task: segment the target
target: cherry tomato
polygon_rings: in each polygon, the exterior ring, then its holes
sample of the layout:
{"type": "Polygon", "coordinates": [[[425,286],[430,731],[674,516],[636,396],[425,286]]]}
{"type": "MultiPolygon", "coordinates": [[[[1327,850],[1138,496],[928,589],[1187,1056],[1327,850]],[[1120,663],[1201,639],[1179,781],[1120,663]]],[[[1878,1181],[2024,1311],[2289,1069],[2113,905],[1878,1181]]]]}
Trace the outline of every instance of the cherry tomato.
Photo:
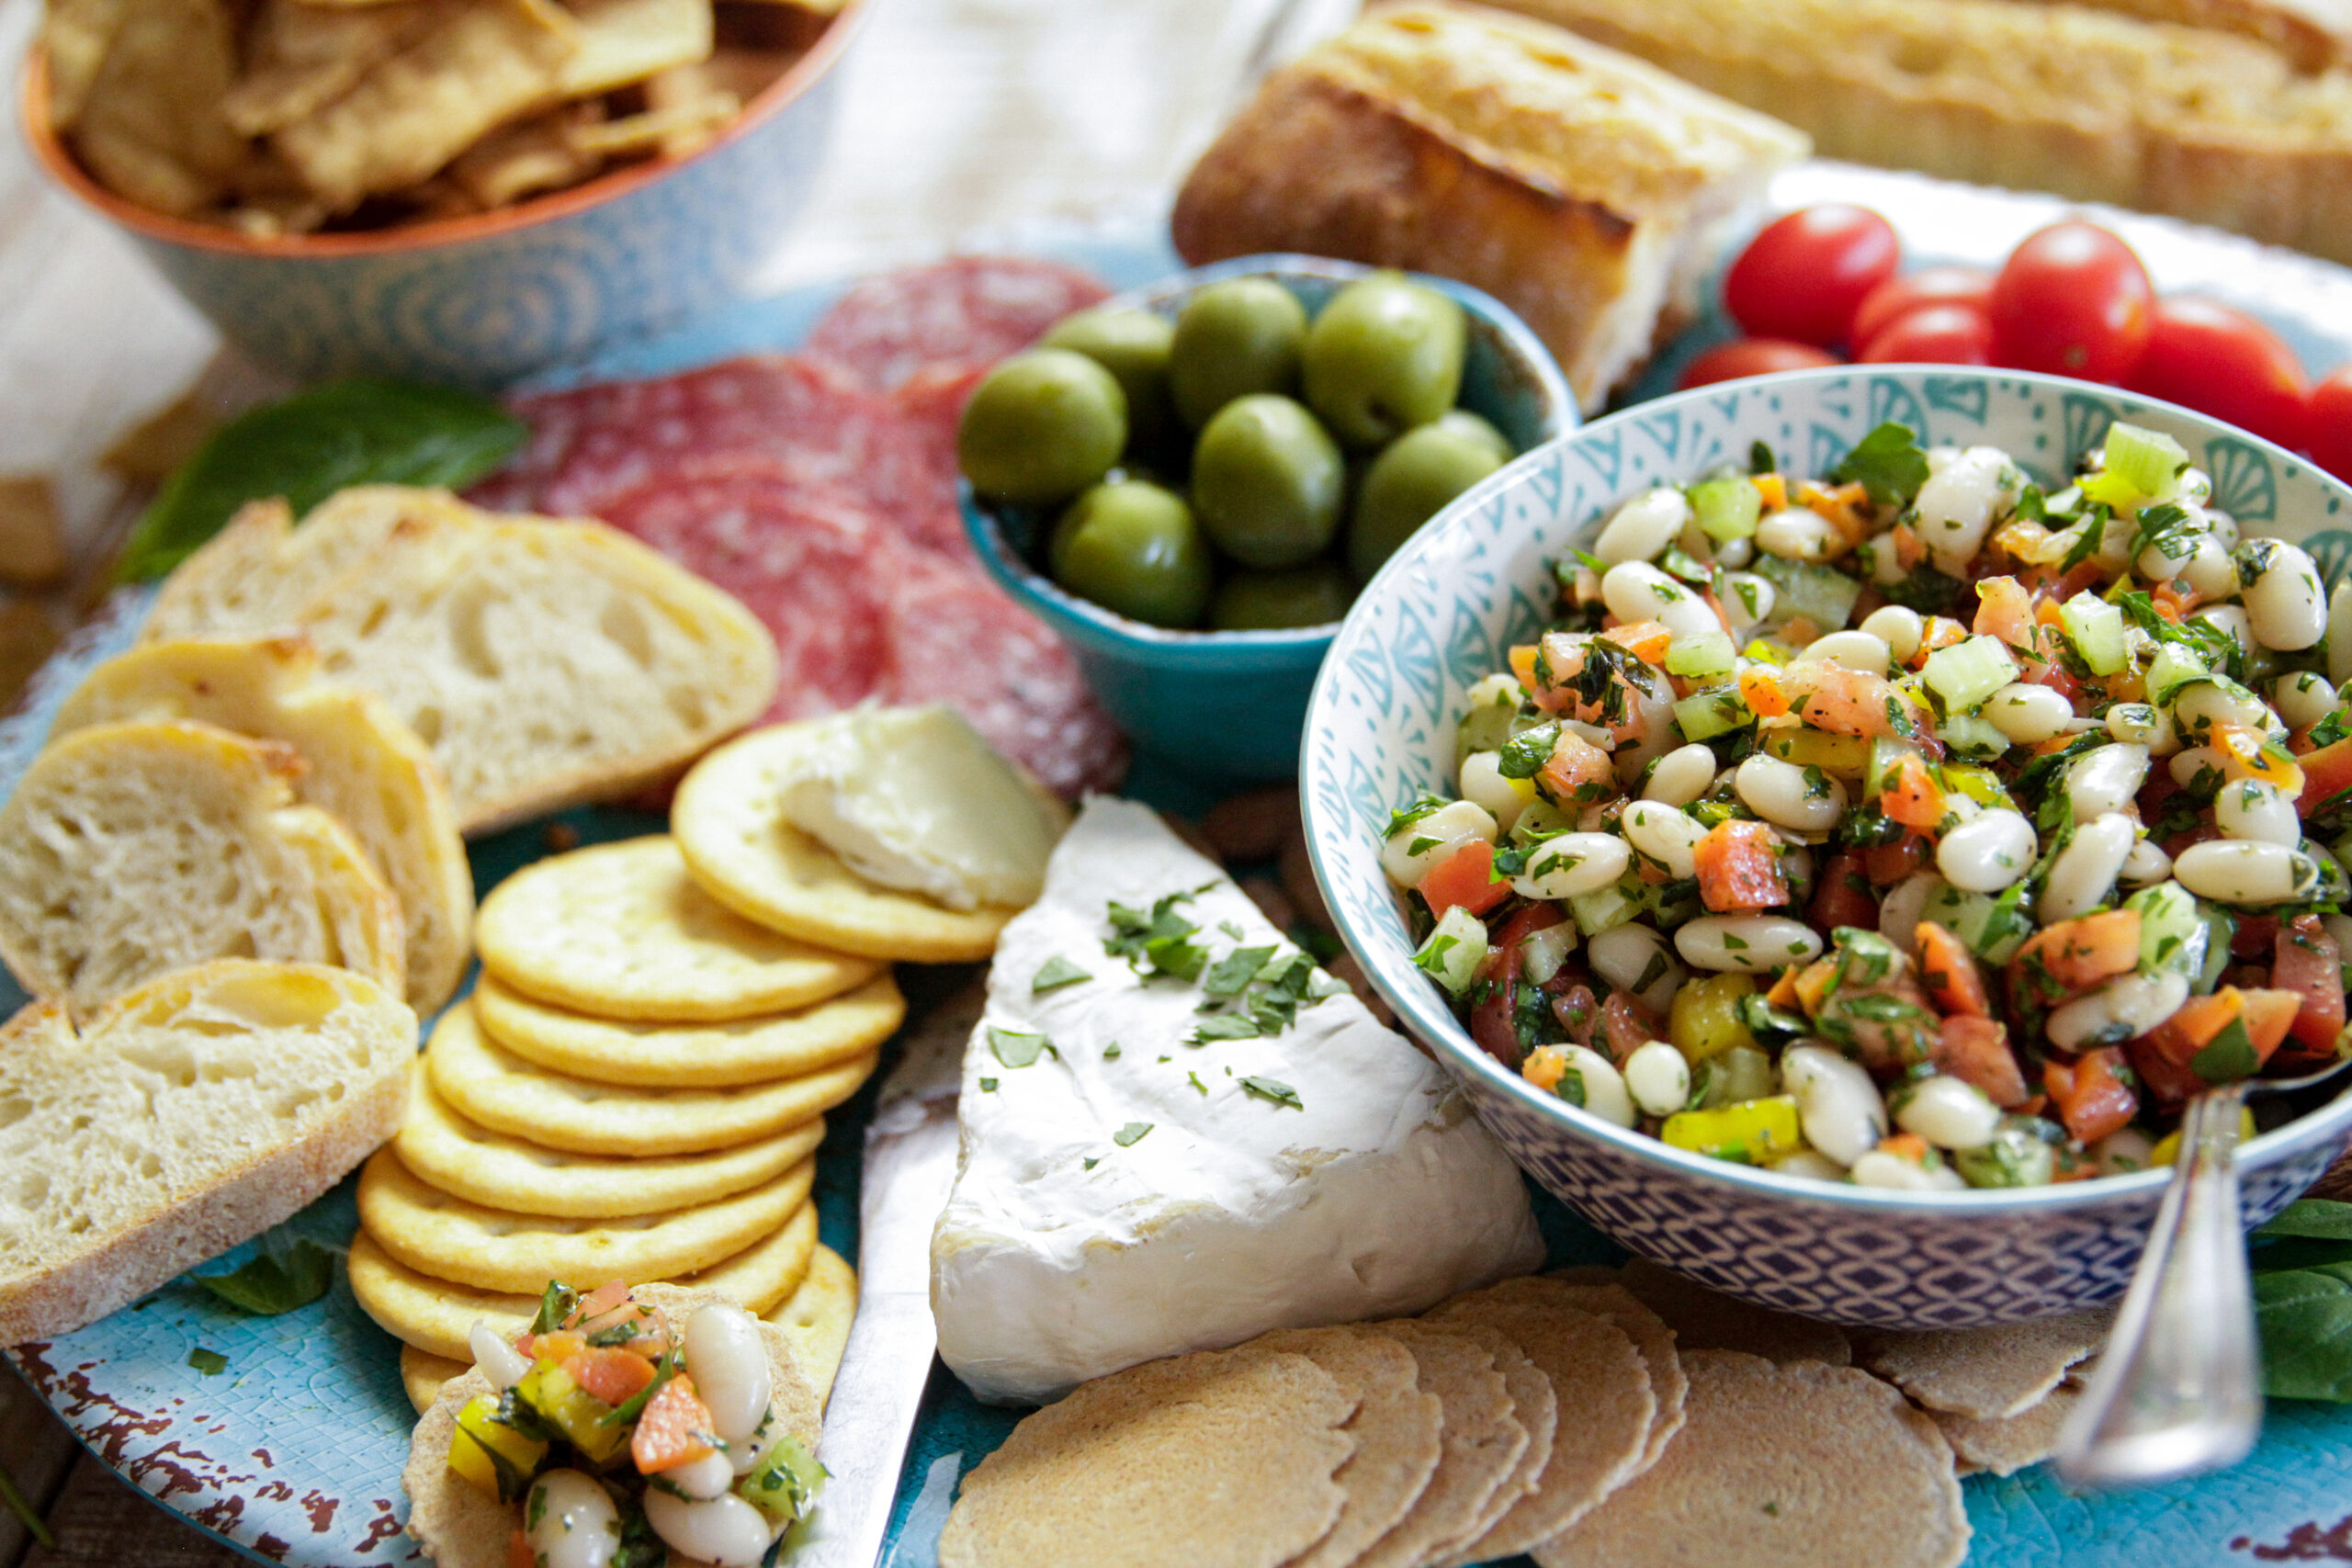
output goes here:
{"type": "Polygon", "coordinates": [[[1848,204],[1822,204],[1792,212],[1765,227],[1729,268],[1724,280],[1725,309],[1747,333],[1758,337],[1788,339],[1826,347],[1843,342],[1861,299],[1897,271],[1900,243],[1888,220],[1870,209],[1848,204]]]}
{"type": "Polygon", "coordinates": [[[1684,389],[1783,371],[1842,364],[1836,356],[1810,344],[1771,338],[1748,338],[1720,344],[1701,354],[1683,369],[1677,385],[1684,389]]]}
{"type": "Polygon", "coordinates": [[[2190,407],[2294,449],[2302,446],[2309,394],[2308,382],[2295,353],[2259,321],[2228,306],[2205,299],[2183,297],[2157,300],[2149,344],[2126,384],[2133,390],[2190,407]]]}
{"type": "Polygon", "coordinates": [[[1925,304],[1961,303],[1986,310],[1994,279],[1991,273],[1977,268],[1941,265],[1889,278],[1871,291],[1858,307],[1848,340],[1858,347],[1868,344],[1880,329],[1897,317],[1925,304]]]}
{"type": "Polygon", "coordinates": [[[2154,290],[2143,266],[2127,243],[2109,231],[2086,221],[2070,220],[2046,227],[2028,238],[2013,252],[1996,278],[1989,306],[1998,362],[2003,366],[2118,384],[2137,366],[2153,330],[2154,290]]]}
{"type": "Polygon", "coordinates": [[[2309,400],[2306,436],[2308,451],[2324,468],[2352,484],[2352,364],[2335,369],[2313,387],[2309,400]]]}
{"type": "Polygon", "coordinates": [[[1950,365],[1984,366],[1992,363],[1993,328],[1984,310],[1962,303],[1932,303],[1919,306],[1888,320],[1863,344],[1856,359],[1861,363],[1920,362],[1950,365]]]}

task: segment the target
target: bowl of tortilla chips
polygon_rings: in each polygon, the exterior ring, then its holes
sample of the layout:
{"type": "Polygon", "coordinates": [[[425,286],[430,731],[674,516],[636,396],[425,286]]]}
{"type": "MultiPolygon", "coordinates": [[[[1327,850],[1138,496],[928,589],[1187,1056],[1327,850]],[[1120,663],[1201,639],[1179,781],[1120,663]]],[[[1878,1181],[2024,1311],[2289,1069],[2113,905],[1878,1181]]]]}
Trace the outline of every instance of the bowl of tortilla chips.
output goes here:
{"type": "Polygon", "coordinates": [[[366,372],[491,389],[735,299],[806,204],[836,117],[840,62],[863,20],[862,0],[54,0],[24,70],[21,111],[26,136],[50,176],[125,231],[182,293],[257,363],[304,379],[366,372]]]}

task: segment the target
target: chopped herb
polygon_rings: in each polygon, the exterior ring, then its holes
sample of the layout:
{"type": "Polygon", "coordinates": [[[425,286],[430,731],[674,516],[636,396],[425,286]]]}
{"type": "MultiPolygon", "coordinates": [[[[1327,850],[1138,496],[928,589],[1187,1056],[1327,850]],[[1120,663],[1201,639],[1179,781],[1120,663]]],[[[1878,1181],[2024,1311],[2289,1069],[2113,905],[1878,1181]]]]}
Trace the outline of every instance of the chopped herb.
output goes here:
{"type": "Polygon", "coordinates": [[[1450,803],[1442,797],[1432,794],[1424,793],[1417,797],[1409,806],[1392,814],[1382,836],[1391,840],[1408,827],[1450,803]]]}
{"type": "Polygon", "coordinates": [[[1085,1156],[1082,1162],[1083,1169],[1091,1170],[1099,1164],[1099,1159],[1094,1156],[1085,1156]]]}
{"type": "Polygon", "coordinates": [[[1114,1142],[1121,1147],[1132,1147],[1154,1128],[1154,1123],[1132,1122],[1124,1125],[1120,1131],[1114,1135],[1114,1142]]]}
{"type": "Polygon", "coordinates": [[[1408,844],[1407,850],[1408,856],[1419,857],[1442,845],[1445,840],[1434,837],[1425,836],[1417,836],[1408,844]]]}
{"type": "Polygon", "coordinates": [[[993,1077],[982,1077],[978,1080],[980,1089],[984,1092],[996,1092],[999,1087],[1000,1079],[993,1077]]]}
{"type": "Polygon", "coordinates": [[[544,1292],[539,1309],[533,1321],[530,1332],[536,1336],[554,1332],[577,1306],[579,1294],[570,1287],[559,1281],[550,1280],[544,1292]]]}
{"type": "Polygon", "coordinates": [[[1535,777],[1549,761],[1558,742],[1561,730],[1557,721],[1534,728],[1512,738],[1498,750],[1497,769],[1505,778],[1522,779],[1535,777]]]}
{"type": "Polygon", "coordinates": [[[1198,1077],[1196,1072],[1188,1072],[1187,1076],[1189,1083],[1205,1098],[1208,1092],[1206,1087],[1198,1077]]]}
{"type": "Polygon", "coordinates": [[[1282,1106],[1303,1110],[1303,1104],[1297,1093],[1291,1086],[1275,1079],[1252,1076],[1240,1079],[1241,1086],[1247,1093],[1282,1106]]]}
{"type": "Polygon", "coordinates": [[[1770,446],[1759,438],[1752,443],[1749,451],[1749,471],[1751,475],[1764,475],[1777,472],[1777,459],[1770,446]]]}
{"type": "Polygon", "coordinates": [[[1899,423],[1891,422],[1882,424],[1863,438],[1833,470],[1830,478],[1838,482],[1860,482],[1873,502],[1881,505],[1908,505],[1930,475],[1927,454],[1917,446],[1913,431],[1899,423]]]}
{"type": "Polygon", "coordinates": [[[1198,926],[1177,914],[1174,908],[1214,884],[1170,894],[1156,901],[1148,916],[1114,901],[1109,905],[1109,922],[1114,934],[1103,942],[1106,954],[1127,961],[1138,975],[1148,977],[1155,974],[1188,980],[1196,979],[1207,960],[1207,950],[1184,940],[1197,932],[1198,926]]]}
{"type": "Polygon", "coordinates": [[[1230,919],[1220,920],[1218,930],[1233,940],[1238,942],[1245,940],[1247,934],[1241,927],[1230,919]]]}
{"type": "Polygon", "coordinates": [[[2166,502],[2142,508],[2138,513],[2132,554],[2135,560],[2144,550],[2152,547],[2168,559],[2180,560],[2195,552],[2199,532],[2184,508],[2176,503],[2166,502]]]}
{"type": "Polygon", "coordinates": [[[217,1375],[226,1371],[229,1364],[227,1358],[219,1352],[201,1347],[190,1349],[187,1361],[187,1365],[206,1376],[217,1375]]]}
{"type": "Polygon", "coordinates": [[[1102,1054],[1102,1060],[1114,1060],[1119,1058],[1122,1054],[1122,1047],[1119,1042],[1114,1040],[1106,1046],[1102,1054]]]}
{"type": "Polygon", "coordinates": [[[1048,959],[1036,972],[1032,980],[1032,994],[1047,992],[1087,981],[1092,978],[1091,974],[1078,967],[1068,959],[1056,955],[1048,959]]]}
{"type": "Polygon", "coordinates": [[[334,1253],[304,1238],[281,1253],[263,1252],[232,1272],[220,1275],[192,1274],[194,1281],[233,1308],[253,1315],[272,1316],[292,1312],[326,1295],[333,1280],[334,1253]]]}
{"type": "Polygon", "coordinates": [[[1212,998],[1229,998],[1240,995],[1277,950],[1272,945],[1237,948],[1217,960],[1202,978],[1202,989],[1212,998]]]}
{"type": "Polygon", "coordinates": [[[1604,577],[1609,570],[1608,564],[1596,556],[1584,550],[1571,547],[1570,553],[1580,566],[1604,577]]]}
{"type": "Polygon", "coordinates": [[[1253,1017],[1238,1014],[1220,1014],[1204,1019],[1184,1043],[1193,1045],[1204,1045],[1216,1041],[1256,1038],[1262,1032],[1253,1017]]]}
{"type": "Polygon", "coordinates": [[[1007,1030],[989,1025],[986,1032],[992,1052],[1006,1067],[1023,1068],[1035,1064],[1041,1054],[1051,1054],[1058,1057],[1058,1052],[1043,1033],[1007,1030]]]}

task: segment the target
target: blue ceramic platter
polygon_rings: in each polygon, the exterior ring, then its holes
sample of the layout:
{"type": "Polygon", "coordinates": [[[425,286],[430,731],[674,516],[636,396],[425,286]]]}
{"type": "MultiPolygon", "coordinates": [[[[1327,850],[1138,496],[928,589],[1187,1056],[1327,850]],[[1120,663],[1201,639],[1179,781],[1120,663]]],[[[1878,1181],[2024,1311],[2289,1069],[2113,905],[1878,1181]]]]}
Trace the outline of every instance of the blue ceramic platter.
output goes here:
{"type": "MultiPolygon", "coordinates": [[[[341,1280],[323,1301],[280,1318],[241,1318],[184,1280],[76,1334],[6,1353],[96,1454],[148,1494],[258,1560],[326,1568],[368,1568],[421,1562],[397,1529],[405,1510],[397,1482],[413,1419],[397,1375],[395,1343],[364,1317],[341,1280]],[[227,1369],[209,1377],[188,1364],[196,1348],[220,1353],[227,1369]]],[[[2073,1498],[2042,1473],[1965,1483],[1976,1563],[1985,1568],[2186,1568],[2222,1562],[2352,1561],[2352,1408],[2274,1404],[2261,1446],[2243,1466],[2205,1482],[2123,1496],[2073,1498]]],[[[2316,367],[2352,356],[2352,273],[2156,220],[2115,217],[2164,287],[2204,287],[2270,319],[2316,367]]],[[[1976,191],[1852,168],[1813,164],[1789,175],[1775,197],[1784,206],[1834,196],[1879,207],[1910,240],[1914,260],[1989,261],[2059,209],[2054,200],[1976,191]]],[[[1003,1438],[1012,1417],[978,1405],[947,1375],[936,1372],[900,1487],[887,1560],[894,1568],[930,1568],[956,1480],[1003,1438]]],[[[564,380],[651,374],[797,343],[841,287],[799,289],[605,355],[564,380]]],[[[43,672],[26,708],[0,726],[0,794],[18,776],[58,701],[94,662],[129,643],[145,599],[123,596],[43,672]]],[[[816,1188],[824,1241],[854,1259],[857,1151],[872,1090],[833,1114],[816,1188]]],[[[1020,242],[1095,270],[1116,288],[1147,284],[1179,265],[1152,229],[1020,242]]],[[[526,826],[472,846],[478,891],[544,852],[544,825],[526,826]]],[[[1546,1197],[1538,1201],[1555,1263],[1609,1260],[1616,1249],[1546,1197]]],[[[340,1247],[356,1223],[347,1183],[281,1229],[340,1247]]],[[[652,818],[591,809],[564,818],[585,840],[657,829],[652,818]]],[[[1131,787],[1158,803],[1189,810],[1204,803],[1179,778],[1140,777],[1131,787]]],[[[1724,328],[1709,319],[1673,355],[1676,362],[1724,328]]],[[[221,1272],[253,1255],[251,1243],[205,1267],[221,1272]]],[[[1671,362],[1637,390],[1655,393],[1670,381],[1671,362]]],[[[925,972],[903,971],[921,1003],[925,972]]],[[[18,999],[0,976],[0,1007],[18,999]]]]}

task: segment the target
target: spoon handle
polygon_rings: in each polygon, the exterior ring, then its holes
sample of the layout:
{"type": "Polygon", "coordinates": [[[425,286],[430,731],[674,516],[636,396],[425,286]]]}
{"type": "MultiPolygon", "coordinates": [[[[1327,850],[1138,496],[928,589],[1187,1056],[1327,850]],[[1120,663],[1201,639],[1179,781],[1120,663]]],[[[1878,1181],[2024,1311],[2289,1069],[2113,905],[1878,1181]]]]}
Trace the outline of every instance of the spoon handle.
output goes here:
{"type": "Polygon", "coordinates": [[[2259,1354],[2233,1160],[2245,1091],[2242,1084],[2213,1089],[2191,1101],[2183,1118],[2179,1156],[2144,1252],[2085,1396],[2066,1422],[2059,1438],[2058,1465],[2062,1479],[2075,1487],[2153,1484],[2228,1466],[2248,1453],[2259,1431],[2262,1410],[2259,1354]]]}

